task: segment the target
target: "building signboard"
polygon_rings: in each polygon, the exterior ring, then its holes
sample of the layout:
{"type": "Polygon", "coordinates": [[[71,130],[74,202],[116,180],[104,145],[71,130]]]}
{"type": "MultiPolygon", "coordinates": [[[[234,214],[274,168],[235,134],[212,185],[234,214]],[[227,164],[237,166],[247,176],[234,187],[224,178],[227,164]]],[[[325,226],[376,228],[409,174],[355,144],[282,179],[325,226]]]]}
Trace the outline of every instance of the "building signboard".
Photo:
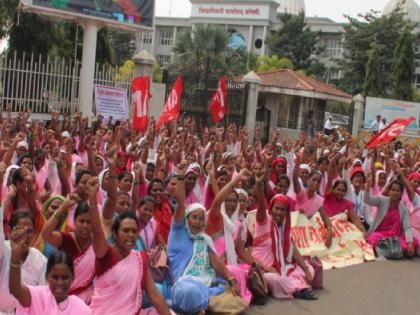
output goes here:
{"type": "Polygon", "coordinates": [[[209,18],[232,19],[261,20],[269,20],[269,5],[263,5],[225,4],[192,4],[191,17],[194,18],[209,18]]]}
{"type": "Polygon", "coordinates": [[[104,22],[109,26],[131,29],[144,29],[153,27],[154,12],[155,0],[22,0],[23,8],[29,11],[50,15],[68,18],[82,18],[104,22]]]}

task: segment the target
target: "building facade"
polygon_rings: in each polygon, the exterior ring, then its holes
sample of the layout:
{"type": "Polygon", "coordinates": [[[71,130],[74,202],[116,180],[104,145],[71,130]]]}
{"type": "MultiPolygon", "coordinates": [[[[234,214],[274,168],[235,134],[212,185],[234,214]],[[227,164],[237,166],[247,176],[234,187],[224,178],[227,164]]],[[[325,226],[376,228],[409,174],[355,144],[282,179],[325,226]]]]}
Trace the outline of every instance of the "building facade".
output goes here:
{"type": "MultiPolygon", "coordinates": [[[[234,34],[235,45],[241,45],[249,51],[259,55],[270,54],[265,44],[265,40],[272,30],[278,29],[280,25],[277,17],[278,13],[286,12],[296,14],[305,10],[304,0],[190,0],[192,5],[190,18],[163,17],[155,16],[154,31],[136,34],[136,44],[137,50],[146,50],[154,56],[160,64],[164,65],[170,62],[172,57],[172,48],[176,41],[178,35],[185,30],[194,28],[194,25],[202,23],[220,25],[234,34]]],[[[314,31],[320,32],[319,45],[325,49],[320,59],[324,64],[326,68],[325,80],[334,79],[340,75],[334,66],[334,60],[341,58],[343,54],[343,39],[344,31],[343,24],[324,17],[306,17],[307,25],[314,31]]],[[[406,13],[409,20],[415,23],[420,23],[420,8],[414,0],[389,0],[382,13],[388,14],[399,7],[406,13]]],[[[417,68],[414,84],[420,89],[420,68],[417,68]]]]}

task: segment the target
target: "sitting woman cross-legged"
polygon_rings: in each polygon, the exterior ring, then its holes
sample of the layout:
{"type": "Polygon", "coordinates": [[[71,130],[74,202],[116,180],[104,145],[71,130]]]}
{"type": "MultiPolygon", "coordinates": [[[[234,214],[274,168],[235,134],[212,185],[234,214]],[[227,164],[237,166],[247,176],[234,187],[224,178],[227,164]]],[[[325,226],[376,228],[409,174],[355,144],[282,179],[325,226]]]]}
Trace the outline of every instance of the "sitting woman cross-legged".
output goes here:
{"type": "Polygon", "coordinates": [[[396,180],[392,181],[389,185],[389,189],[388,196],[372,196],[370,191],[371,189],[371,182],[370,178],[367,178],[365,189],[364,202],[371,206],[375,206],[378,208],[376,216],[369,230],[368,242],[374,247],[376,247],[378,241],[384,238],[397,237],[400,239],[403,252],[410,257],[414,256],[416,247],[418,243],[417,239],[413,238],[413,234],[410,224],[409,212],[406,206],[401,201],[404,189],[404,184],[396,180]]]}
{"type": "Polygon", "coordinates": [[[258,207],[253,238],[253,256],[259,260],[263,268],[266,272],[264,276],[271,294],[275,298],[288,298],[317,299],[317,296],[312,292],[311,283],[313,279],[314,273],[312,266],[306,264],[302,258],[297,248],[293,244],[291,236],[291,223],[289,197],[282,195],[276,195],[271,199],[267,212],[266,208],[264,192],[264,171],[256,173],[258,207]]]}
{"type": "Polygon", "coordinates": [[[189,314],[193,313],[204,314],[208,306],[209,298],[212,295],[218,295],[224,293],[224,285],[217,285],[212,287],[217,274],[226,279],[232,287],[232,291],[238,294],[239,290],[234,277],[230,273],[222,261],[218,257],[212,240],[208,235],[204,233],[206,222],[206,211],[203,205],[195,203],[190,205],[185,209],[185,180],[184,176],[187,162],[183,161],[177,168],[179,173],[176,194],[178,203],[171,226],[168,245],[168,254],[173,271],[175,282],[171,293],[173,309],[182,314],[186,313],[189,314]]]}

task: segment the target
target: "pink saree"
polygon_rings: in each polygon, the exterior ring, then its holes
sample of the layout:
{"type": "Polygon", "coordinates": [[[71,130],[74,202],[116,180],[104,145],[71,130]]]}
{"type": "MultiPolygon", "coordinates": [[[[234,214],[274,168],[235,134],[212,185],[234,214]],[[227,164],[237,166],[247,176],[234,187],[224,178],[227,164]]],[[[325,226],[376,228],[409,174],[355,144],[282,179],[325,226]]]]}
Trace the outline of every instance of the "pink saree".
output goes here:
{"type": "MultiPolygon", "coordinates": [[[[229,271],[235,278],[240,288],[241,292],[241,297],[250,304],[252,297],[251,293],[247,287],[247,275],[249,271],[250,267],[248,264],[242,263],[243,264],[230,265],[226,264],[226,266],[229,271]]],[[[218,256],[222,258],[226,262],[226,241],[224,235],[220,235],[220,237],[215,240],[214,239],[214,243],[218,256]]],[[[236,225],[237,225],[234,233],[233,234],[233,238],[235,242],[239,235],[241,228],[241,222],[237,219],[236,225]]]]}
{"type": "Polygon", "coordinates": [[[31,294],[31,306],[27,308],[23,308],[19,303],[16,310],[16,315],[37,315],[41,314],[58,315],[91,315],[92,313],[91,309],[81,300],[77,297],[73,295],[69,295],[67,299],[59,304],[57,304],[56,300],[50,290],[49,286],[28,286],[31,294]]]}
{"type": "MultiPolygon", "coordinates": [[[[267,213],[265,221],[261,222],[256,221],[254,228],[252,255],[259,260],[266,266],[275,266],[275,256],[279,256],[280,260],[282,260],[280,272],[265,273],[264,276],[271,294],[275,298],[281,299],[284,298],[293,298],[293,293],[309,288],[311,286],[305,282],[305,272],[298,266],[292,262],[292,257],[293,247],[291,246],[288,253],[283,253],[281,240],[278,236],[273,239],[272,223],[273,223],[271,215],[267,213]],[[276,242],[275,247],[278,253],[273,253],[273,242],[276,242]]],[[[311,265],[307,265],[312,276],[314,275],[314,271],[311,265]]]]}
{"type": "Polygon", "coordinates": [[[307,217],[310,218],[322,207],[324,200],[324,198],[319,195],[315,193],[313,197],[309,200],[306,190],[302,189],[296,196],[296,203],[295,210],[300,211],[298,210],[303,209],[307,217]]]}
{"type": "Polygon", "coordinates": [[[73,294],[76,295],[88,305],[90,303],[93,292],[93,281],[95,274],[94,261],[95,263],[95,256],[92,245],[91,245],[78,256],[73,258],[74,267],[75,271],[75,278],[70,289],[69,294],[73,294]]]}
{"type": "Polygon", "coordinates": [[[142,300],[142,290],[145,285],[147,267],[144,268],[145,261],[147,261],[147,257],[145,253],[137,251],[131,251],[129,255],[115,264],[109,269],[102,274],[97,276],[95,283],[95,287],[90,306],[92,310],[93,314],[104,315],[104,314],[111,315],[127,314],[128,315],[139,314],[141,310],[142,300]]]}

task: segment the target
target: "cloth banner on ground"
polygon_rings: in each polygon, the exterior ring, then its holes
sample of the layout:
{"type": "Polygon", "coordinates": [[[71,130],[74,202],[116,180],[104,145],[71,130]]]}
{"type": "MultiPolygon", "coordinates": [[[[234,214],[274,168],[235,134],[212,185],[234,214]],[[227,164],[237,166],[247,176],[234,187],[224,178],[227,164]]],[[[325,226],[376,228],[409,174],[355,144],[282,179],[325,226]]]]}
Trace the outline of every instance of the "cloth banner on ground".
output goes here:
{"type": "Polygon", "coordinates": [[[133,79],[132,89],[133,93],[132,100],[133,98],[133,115],[132,128],[144,133],[147,129],[148,124],[149,100],[151,96],[150,91],[150,79],[147,75],[146,77],[138,77],[133,79]]]}
{"type": "Polygon", "coordinates": [[[414,121],[417,120],[413,117],[406,119],[396,119],[380,133],[375,137],[370,140],[367,144],[368,149],[369,148],[373,148],[377,146],[382,142],[387,143],[385,142],[389,142],[393,139],[400,135],[404,129],[414,121]]]}
{"type": "Polygon", "coordinates": [[[324,243],[324,239],[326,234],[326,229],[319,213],[317,213],[309,220],[305,215],[298,212],[293,212],[291,217],[292,231],[292,237],[295,245],[303,256],[318,256],[322,262],[324,270],[335,268],[339,268],[362,263],[365,261],[371,261],[376,260],[372,246],[365,241],[361,232],[347,219],[347,215],[343,213],[330,218],[333,231],[333,238],[331,247],[327,248],[324,243]]]}
{"type": "Polygon", "coordinates": [[[182,93],[182,76],[180,75],[175,83],[171,92],[169,95],[167,100],[164,106],[163,111],[156,125],[157,130],[161,125],[166,124],[178,118],[180,114],[181,101],[182,93]]]}
{"type": "Polygon", "coordinates": [[[219,123],[227,114],[227,82],[225,78],[221,78],[219,82],[219,86],[212,98],[211,101],[209,108],[212,118],[215,123],[219,123]]]}
{"type": "Polygon", "coordinates": [[[127,90],[122,88],[118,88],[107,86],[95,85],[94,88],[95,94],[96,116],[101,115],[106,119],[112,116],[113,121],[126,121],[128,118],[128,111],[127,90]]]}

